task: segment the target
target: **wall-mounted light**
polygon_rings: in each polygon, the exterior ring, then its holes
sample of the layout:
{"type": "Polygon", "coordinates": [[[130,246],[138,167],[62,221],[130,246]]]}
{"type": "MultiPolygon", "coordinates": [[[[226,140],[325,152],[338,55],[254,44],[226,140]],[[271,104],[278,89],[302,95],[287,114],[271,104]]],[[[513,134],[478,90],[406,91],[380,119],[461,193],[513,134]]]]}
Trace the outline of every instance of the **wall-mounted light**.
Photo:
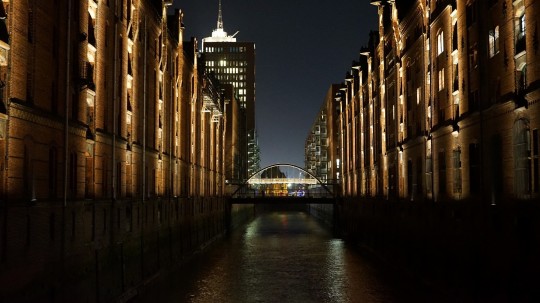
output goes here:
{"type": "Polygon", "coordinates": [[[459,127],[456,122],[455,124],[454,122],[453,127],[452,135],[455,139],[456,138],[459,136],[459,127]]]}
{"type": "Polygon", "coordinates": [[[361,55],[369,58],[370,56],[370,52],[366,51],[358,53],[361,55]]]}

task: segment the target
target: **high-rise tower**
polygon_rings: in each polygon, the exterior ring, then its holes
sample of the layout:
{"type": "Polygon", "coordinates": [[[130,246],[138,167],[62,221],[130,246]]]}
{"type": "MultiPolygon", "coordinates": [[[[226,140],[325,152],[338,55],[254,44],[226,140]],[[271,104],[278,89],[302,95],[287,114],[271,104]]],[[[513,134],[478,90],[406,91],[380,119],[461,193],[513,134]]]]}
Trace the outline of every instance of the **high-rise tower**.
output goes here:
{"type": "Polygon", "coordinates": [[[247,143],[246,148],[256,147],[254,150],[246,151],[248,166],[249,168],[247,174],[250,175],[259,167],[259,155],[257,143],[255,121],[255,44],[252,42],[238,42],[236,36],[238,32],[231,36],[227,34],[224,29],[221,0],[219,0],[218,16],[217,25],[211,36],[203,39],[202,44],[204,56],[204,63],[207,72],[214,73],[217,79],[223,84],[229,84],[233,86],[235,96],[239,103],[245,114],[245,124],[247,143]]]}

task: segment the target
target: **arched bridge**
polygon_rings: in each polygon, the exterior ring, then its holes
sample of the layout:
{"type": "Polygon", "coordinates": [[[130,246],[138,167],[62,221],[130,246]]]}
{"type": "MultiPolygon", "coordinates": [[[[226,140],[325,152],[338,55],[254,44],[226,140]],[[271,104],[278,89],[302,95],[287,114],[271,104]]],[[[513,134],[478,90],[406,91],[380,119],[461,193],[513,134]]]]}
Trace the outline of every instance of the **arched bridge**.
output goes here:
{"type": "Polygon", "coordinates": [[[238,204],[267,203],[315,204],[333,204],[335,199],[334,184],[325,183],[312,174],[300,167],[292,164],[273,164],[258,171],[245,181],[241,183],[232,195],[232,203],[238,204]]]}

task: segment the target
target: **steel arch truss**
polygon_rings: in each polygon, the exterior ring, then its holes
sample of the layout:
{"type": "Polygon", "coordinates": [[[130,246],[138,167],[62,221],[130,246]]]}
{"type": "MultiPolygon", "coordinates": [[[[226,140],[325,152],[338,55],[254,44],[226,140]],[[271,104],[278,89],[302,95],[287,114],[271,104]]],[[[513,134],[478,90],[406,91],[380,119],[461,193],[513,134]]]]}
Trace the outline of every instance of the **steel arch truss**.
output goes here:
{"type": "Polygon", "coordinates": [[[328,186],[315,176],[298,166],[291,164],[273,164],[262,169],[255,173],[240,186],[232,195],[234,198],[249,197],[314,197],[318,198],[323,197],[333,197],[333,193],[328,186]]]}

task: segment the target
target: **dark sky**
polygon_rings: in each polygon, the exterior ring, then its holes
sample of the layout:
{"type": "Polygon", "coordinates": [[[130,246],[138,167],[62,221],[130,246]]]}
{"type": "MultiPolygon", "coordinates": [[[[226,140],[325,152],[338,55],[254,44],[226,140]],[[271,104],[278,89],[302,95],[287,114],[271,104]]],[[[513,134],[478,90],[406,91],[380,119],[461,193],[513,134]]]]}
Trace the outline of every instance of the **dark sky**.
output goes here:
{"type": "MultiPolygon", "coordinates": [[[[304,167],[304,148],[305,140],[331,84],[342,82],[346,72],[350,69],[352,60],[357,60],[360,47],[367,44],[369,31],[377,28],[377,8],[370,5],[368,0],[222,0],[224,29],[231,35],[238,31],[237,41],[256,42],[256,121],[261,151],[261,167],[276,163],[291,163],[304,167]]],[[[184,10],[185,40],[193,36],[199,40],[210,35],[216,26],[218,7],[218,0],[174,0],[174,7],[184,10]]]]}

